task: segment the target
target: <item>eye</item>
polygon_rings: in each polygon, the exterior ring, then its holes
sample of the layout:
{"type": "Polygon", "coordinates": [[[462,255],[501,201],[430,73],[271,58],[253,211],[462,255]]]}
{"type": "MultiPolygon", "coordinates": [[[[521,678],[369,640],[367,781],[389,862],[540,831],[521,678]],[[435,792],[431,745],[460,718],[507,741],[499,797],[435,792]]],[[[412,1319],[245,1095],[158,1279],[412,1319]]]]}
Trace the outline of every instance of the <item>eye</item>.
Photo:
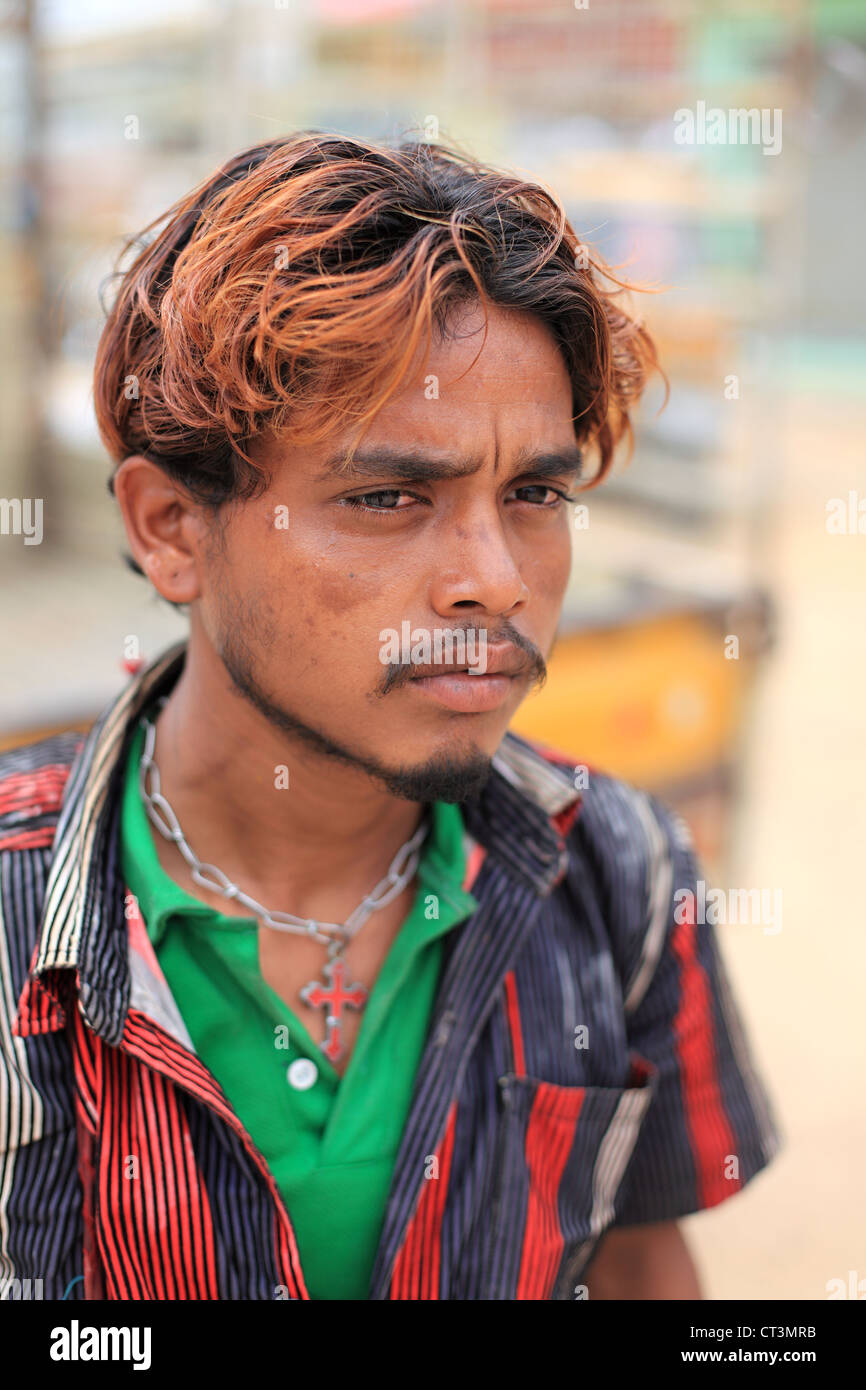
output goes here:
{"type": "Polygon", "coordinates": [[[402,497],[420,501],[424,500],[402,490],[395,488],[391,489],[381,489],[340,499],[342,504],[351,509],[361,511],[380,514],[387,511],[398,511],[407,510],[406,506],[397,506],[393,499],[397,499],[402,497]]]}
{"type": "Polygon", "coordinates": [[[537,496],[519,499],[528,502],[532,505],[547,509],[557,508],[561,502],[573,502],[577,500],[575,496],[546,484],[527,484],[514,489],[514,493],[552,494],[552,499],[545,501],[540,500],[537,496]]]}

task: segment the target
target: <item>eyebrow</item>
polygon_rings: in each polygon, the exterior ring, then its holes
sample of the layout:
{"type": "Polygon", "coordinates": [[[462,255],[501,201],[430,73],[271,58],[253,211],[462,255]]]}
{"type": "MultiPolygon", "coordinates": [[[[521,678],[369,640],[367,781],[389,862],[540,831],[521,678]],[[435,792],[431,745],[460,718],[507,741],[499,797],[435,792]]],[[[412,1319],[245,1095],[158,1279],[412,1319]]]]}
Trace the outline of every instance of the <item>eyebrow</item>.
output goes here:
{"type": "MultiPolygon", "coordinates": [[[[336,455],[327,462],[320,476],[321,480],[341,479],[348,482],[358,479],[387,479],[407,483],[428,483],[470,476],[483,468],[483,460],[478,458],[456,458],[448,455],[430,454],[420,449],[383,448],[357,451],[350,463],[343,455],[336,455]]],[[[565,448],[539,451],[524,449],[517,454],[514,476],[553,476],[573,481],[582,477],[583,453],[576,445],[565,448]]]]}

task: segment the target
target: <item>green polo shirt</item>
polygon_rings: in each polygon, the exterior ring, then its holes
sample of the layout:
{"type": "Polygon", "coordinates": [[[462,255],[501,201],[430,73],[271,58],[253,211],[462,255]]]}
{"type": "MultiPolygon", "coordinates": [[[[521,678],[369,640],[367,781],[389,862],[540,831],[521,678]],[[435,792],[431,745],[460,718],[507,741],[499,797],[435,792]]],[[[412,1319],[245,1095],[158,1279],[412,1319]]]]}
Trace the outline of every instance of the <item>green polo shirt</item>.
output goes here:
{"type": "Polygon", "coordinates": [[[461,888],[465,875],[462,816],[456,804],[434,802],[432,826],[422,848],[415,901],[387,955],[364,1008],[360,1031],[342,1078],[309,1035],[301,1020],[263,979],[258,964],[258,921],[217,913],[178,886],[161,867],[137,781],[145,730],[138,724],[127,765],[122,810],[122,863],[126,886],[135,894],[149,937],[200,1060],[213,1073],[270,1168],[292,1219],[307,1288],[312,1299],[366,1299],[395,1161],[428,1028],[439,977],[443,934],[475,912],[478,900],[461,888]],[[294,1066],[301,1059],[310,1059],[316,1068],[294,1066]]]}

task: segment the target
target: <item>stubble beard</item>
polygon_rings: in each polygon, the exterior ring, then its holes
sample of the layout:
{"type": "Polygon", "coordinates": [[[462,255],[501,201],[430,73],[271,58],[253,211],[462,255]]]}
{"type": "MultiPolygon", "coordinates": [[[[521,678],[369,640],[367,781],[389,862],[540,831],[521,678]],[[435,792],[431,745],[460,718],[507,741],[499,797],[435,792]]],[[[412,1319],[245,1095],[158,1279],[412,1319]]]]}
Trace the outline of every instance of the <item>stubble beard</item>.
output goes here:
{"type": "Polygon", "coordinates": [[[250,629],[241,622],[221,617],[221,633],[217,652],[235,689],[280,733],[298,741],[317,755],[361,771],[381,784],[393,796],[413,802],[429,803],[436,801],[459,803],[478,798],[492,772],[492,757],[476,748],[460,757],[443,750],[420,763],[388,766],[315,728],[298,715],[277,704],[268,696],[257,677],[254,653],[244,633],[250,629]]]}

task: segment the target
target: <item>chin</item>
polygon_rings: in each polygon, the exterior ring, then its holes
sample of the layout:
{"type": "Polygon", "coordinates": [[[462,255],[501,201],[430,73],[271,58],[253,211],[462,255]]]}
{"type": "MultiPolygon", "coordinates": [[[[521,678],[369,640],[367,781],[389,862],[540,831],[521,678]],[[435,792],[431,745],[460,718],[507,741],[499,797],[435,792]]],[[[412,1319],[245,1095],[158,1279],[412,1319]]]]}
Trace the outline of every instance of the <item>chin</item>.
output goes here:
{"type": "Polygon", "coordinates": [[[461,757],[447,752],[440,752],[420,763],[406,764],[390,769],[381,768],[379,777],[391,794],[412,801],[427,802],[440,801],[458,803],[476,798],[487,784],[492,768],[492,755],[475,749],[472,753],[461,757]]]}

